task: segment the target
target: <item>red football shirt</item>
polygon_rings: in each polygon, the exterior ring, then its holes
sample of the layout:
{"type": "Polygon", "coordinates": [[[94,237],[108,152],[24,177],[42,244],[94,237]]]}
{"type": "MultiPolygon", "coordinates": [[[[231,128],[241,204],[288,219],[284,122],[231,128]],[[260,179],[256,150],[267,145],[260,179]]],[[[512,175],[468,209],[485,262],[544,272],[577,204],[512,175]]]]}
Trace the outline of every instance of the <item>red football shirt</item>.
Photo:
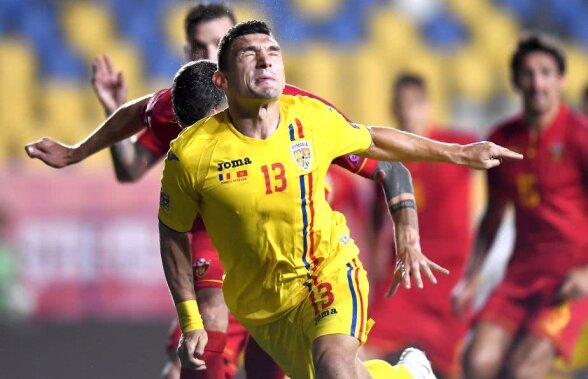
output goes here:
{"type": "MultiPolygon", "coordinates": [[[[470,208],[471,202],[471,170],[465,167],[450,164],[432,163],[406,163],[412,175],[419,220],[419,225],[422,249],[429,258],[447,268],[457,276],[462,268],[470,249],[472,241],[472,229],[470,208]]],[[[444,142],[466,144],[477,141],[476,137],[466,133],[443,129],[436,129],[426,134],[426,137],[444,142]]]]}
{"type": "Polygon", "coordinates": [[[514,118],[501,125],[492,134],[489,140],[526,155],[522,161],[506,162],[488,172],[489,194],[513,203],[515,208],[516,238],[514,252],[510,262],[507,276],[529,279],[538,275],[554,275],[558,277],[565,275],[573,266],[588,263],[588,120],[562,105],[554,121],[544,130],[538,133],[533,131],[525,125],[522,115],[514,118]]]}

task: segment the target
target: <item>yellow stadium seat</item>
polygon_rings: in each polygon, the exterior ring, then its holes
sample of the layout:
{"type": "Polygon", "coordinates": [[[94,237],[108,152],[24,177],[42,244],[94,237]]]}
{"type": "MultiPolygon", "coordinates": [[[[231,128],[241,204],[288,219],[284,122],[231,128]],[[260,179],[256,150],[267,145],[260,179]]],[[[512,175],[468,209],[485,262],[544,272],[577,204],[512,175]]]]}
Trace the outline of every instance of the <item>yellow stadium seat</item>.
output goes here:
{"type": "Polygon", "coordinates": [[[0,41],[0,87],[0,133],[0,143],[4,152],[14,152],[23,153],[20,144],[24,135],[35,126],[36,118],[35,106],[36,94],[36,61],[32,50],[24,41],[14,38],[7,38],[0,41]]]}
{"type": "Polygon", "coordinates": [[[432,117],[440,122],[446,122],[449,118],[449,103],[447,86],[446,69],[447,63],[444,57],[425,49],[414,49],[411,53],[409,61],[399,66],[399,71],[404,71],[420,75],[425,80],[432,105],[432,117]]]}
{"type": "Polygon", "coordinates": [[[323,0],[319,1],[311,0],[293,0],[292,3],[294,7],[298,12],[300,14],[304,15],[304,16],[314,20],[323,20],[330,19],[344,4],[344,0],[323,0]]]}
{"type": "Polygon", "coordinates": [[[490,101],[497,89],[493,67],[485,58],[483,53],[475,48],[464,48],[451,58],[451,84],[457,95],[479,103],[490,101]]]}
{"type": "Polygon", "coordinates": [[[513,87],[510,82],[510,68],[509,70],[510,59],[519,37],[519,29],[517,23],[507,14],[498,10],[490,10],[471,27],[473,47],[485,54],[485,58],[496,68],[498,82],[503,89],[509,90],[513,87]]]}
{"type": "Polygon", "coordinates": [[[40,96],[40,101],[42,120],[42,127],[39,131],[40,137],[47,135],[55,138],[69,144],[79,142],[92,128],[87,119],[84,98],[84,88],[74,83],[53,81],[44,84],[40,96]]]}
{"type": "Polygon", "coordinates": [[[586,68],[588,65],[588,54],[581,48],[577,46],[569,45],[564,47],[567,60],[566,79],[564,90],[564,94],[567,100],[572,104],[579,104],[585,87],[588,85],[588,72],[586,68]]]}
{"type": "Polygon", "coordinates": [[[91,60],[97,55],[103,53],[115,39],[113,28],[114,20],[114,16],[109,12],[108,8],[96,1],[70,1],[65,4],[61,15],[65,33],[68,40],[86,59],[91,60]]]}
{"type": "Polygon", "coordinates": [[[454,13],[469,26],[473,27],[475,23],[486,16],[486,13],[496,8],[492,5],[491,0],[447,0],[447,4],[450,10],[454,13]]]}
{"type": "Polygon", "coordinates": [[[410,59],[411,52],[415,49],[421,48],[422,44],[419,34],[414,24],[409,20],[400,14],[387,9],[374,9],[370,18],[369,25],[369,39],[367,42],[377,54],[373,59],[383,59],[387,65],[398,64],[402,64],[410,59]]]}
{"type": "Polygon", "coordinates": [[[244,2],[242,3],[238,3],[232,4],[232,8],[234,12],[236,18],[238,22],[242,21],[251,20],[256,20],[269,21],[267,16],[261,8],[252,3],[247,3],[246,6],[244,2]]]}
{"type": "Polygon", "coordinates": [[[184,28],[184,19],[189,8],[183,3],[174,3],[176,4],[170,5],[165,15],[163,24],[166,40],[174,51],[182,52],[185,44],[186,38],[184,28]]]}
{"type": "Polygon", "coordinates": [[[339,92],[346,94],[346,98],[340,105],[343,112],[347,114],[351,119],[362,123],[374,125],[391,125],[390,108],[391,82],[395,72],[380,60],[372,58],[375,53],[368,47],[363,47],[356,51],[350,52],[348,57],[339,67],[340,73],[339,92]]]}
{"type": "Polygon", "coordinates": [[[288,81],[329,100],[335,104],[339,104],[340,100],[345,96],[338,89],[338,53],[321,44],[311,44],[302,52],[295,57],[286,56],[286,61],[287,75],[288,81]],[[304,64],[296,64],[295,61],[304,62],[304,64]]]}

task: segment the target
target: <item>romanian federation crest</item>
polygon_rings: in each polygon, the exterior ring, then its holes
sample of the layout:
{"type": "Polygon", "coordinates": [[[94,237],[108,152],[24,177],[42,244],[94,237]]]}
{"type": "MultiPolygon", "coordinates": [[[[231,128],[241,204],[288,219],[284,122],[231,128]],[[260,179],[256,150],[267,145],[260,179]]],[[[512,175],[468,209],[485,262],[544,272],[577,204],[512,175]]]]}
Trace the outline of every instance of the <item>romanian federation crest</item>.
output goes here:
{"type": "Polygon", "coordinates": [[[298,167],[305,171],[309,170],[311,166],[312,162],[312,152],[309,141],[298,141],[293,143],[290,147],[291,153],[294,160],[298,167]]]}

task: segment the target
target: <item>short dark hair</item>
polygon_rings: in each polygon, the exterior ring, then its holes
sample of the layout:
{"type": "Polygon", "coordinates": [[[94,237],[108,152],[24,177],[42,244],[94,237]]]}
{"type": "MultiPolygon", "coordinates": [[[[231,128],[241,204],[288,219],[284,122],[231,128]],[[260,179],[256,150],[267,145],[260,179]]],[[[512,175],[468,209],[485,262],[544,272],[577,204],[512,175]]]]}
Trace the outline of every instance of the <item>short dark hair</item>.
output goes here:
{"type": "Polygon", "coordinates": [[[412,86],[416,87],[420,89],[424,92],[426,92],[426,86],[425,81],[421,75],[410,73],[401,73],[393,82],[392,90],[395,92],[399,91],[402,88],[406,86],[412,86]]]}
{"type": "Polygon", "coordinates": [[[190,8],[184,20],[184,26],[186,37],[189,41],[191,39],[196,26],[201,23],[224,17],[228,17],[231,21],[233,25],[236,23],[236,19],[232,10],[224,4],[211,4],[206,3],[194,5],[190,8]]]}
{"type": "Polygon", "coordinates": [[[213,75],[217,68],[216,63],[208,60],[199,60],[190,62],[181,67],[176,74],[173,81],[172,90],[172,100],[173,110],[177,120],[182,128],[193,124],[197,121],[203,118],[212,110],[221,106],[225,101],[225,96],[223,91],[214,85],[213,80],[213,75]]]}
{"type": "Polygon", "coordinates": [[[252,20],[239,23],[235,25],[224,35],[219,44],[218,59],[219,71],[227,72],[228,66],[228,56],[233,42],[238,38],[245,35],[254,34],[265,34],[271,36],[271,29],[265,22],[257,20],[252,20]]]}
{"type": "Polygon", "coordinates": [[[511,78],[514,84],[518,86],[518,76],[524,57],[528,54],[536,52],[543,52],[552,56],[556,62],[560,75],[564,75],[566,70],[565,54],[564,53],[560,43],[555,38],[543,33],[533,31],[533,32],[524,33],[518,41],[517,46],[511,60],[511,78]]]}

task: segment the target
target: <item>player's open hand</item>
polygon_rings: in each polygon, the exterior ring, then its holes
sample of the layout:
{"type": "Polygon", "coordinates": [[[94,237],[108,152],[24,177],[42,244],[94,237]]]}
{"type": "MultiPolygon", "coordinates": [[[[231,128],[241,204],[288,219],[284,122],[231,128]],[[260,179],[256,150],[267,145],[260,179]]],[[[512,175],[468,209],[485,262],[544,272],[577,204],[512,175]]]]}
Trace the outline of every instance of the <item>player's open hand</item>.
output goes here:
{"type": "Polygon", "coordinates": [[[497,166],[501,164],[503,160],[519,160],[523,159],[523,155],[515,152],[491,142],[484,141],[463,145],[461,149],[461,156],[462,160],[461,164],[468,166],[475,169],[489,169],[497,166]]]}
{"type": "Polygon", "coordinates": [[[401,284],[407,289],[411,289],[411,280],[414,280],[417,288],[423,288],[422,273],[431,283],[436,284],[437,282],[434,272],[441,273],[445,275],[449,274],[449,270],[446,269],[432,261],[422,254],[420,247],[420,243],[413,244],[402,246],[398,245],[396,264],[391,285],[386,295],[387,298],[393,295],[401,284]]]}
{"type": "Polygon", "coordinates": [[[56,168],[61,168],[73,163],[75,163],[74,152],[73,148],[47,137],[46,137],[38,141],[25,145],[25,151],[30,158],[35,158],[39,159],[49,166],[56,168]]]}
{"type": "Polygon", "coordinates": [[[108,115],[112,113],[127,101],[128,87],[122,71],[116,71],[109,56],[105,55],[96,57],[92,65],[92,85],[95,93],[108,115]]]}
{"type": "Polygon", "coordinates": [[[197,329],[182,335],[178,349],[178,355],[182,367],[185,368],[195,370],[205,370],[206,368],[205,362],[197,357],[204,355],[204,349],[208,341],[207,332],[203,329],[197,329]]]}

